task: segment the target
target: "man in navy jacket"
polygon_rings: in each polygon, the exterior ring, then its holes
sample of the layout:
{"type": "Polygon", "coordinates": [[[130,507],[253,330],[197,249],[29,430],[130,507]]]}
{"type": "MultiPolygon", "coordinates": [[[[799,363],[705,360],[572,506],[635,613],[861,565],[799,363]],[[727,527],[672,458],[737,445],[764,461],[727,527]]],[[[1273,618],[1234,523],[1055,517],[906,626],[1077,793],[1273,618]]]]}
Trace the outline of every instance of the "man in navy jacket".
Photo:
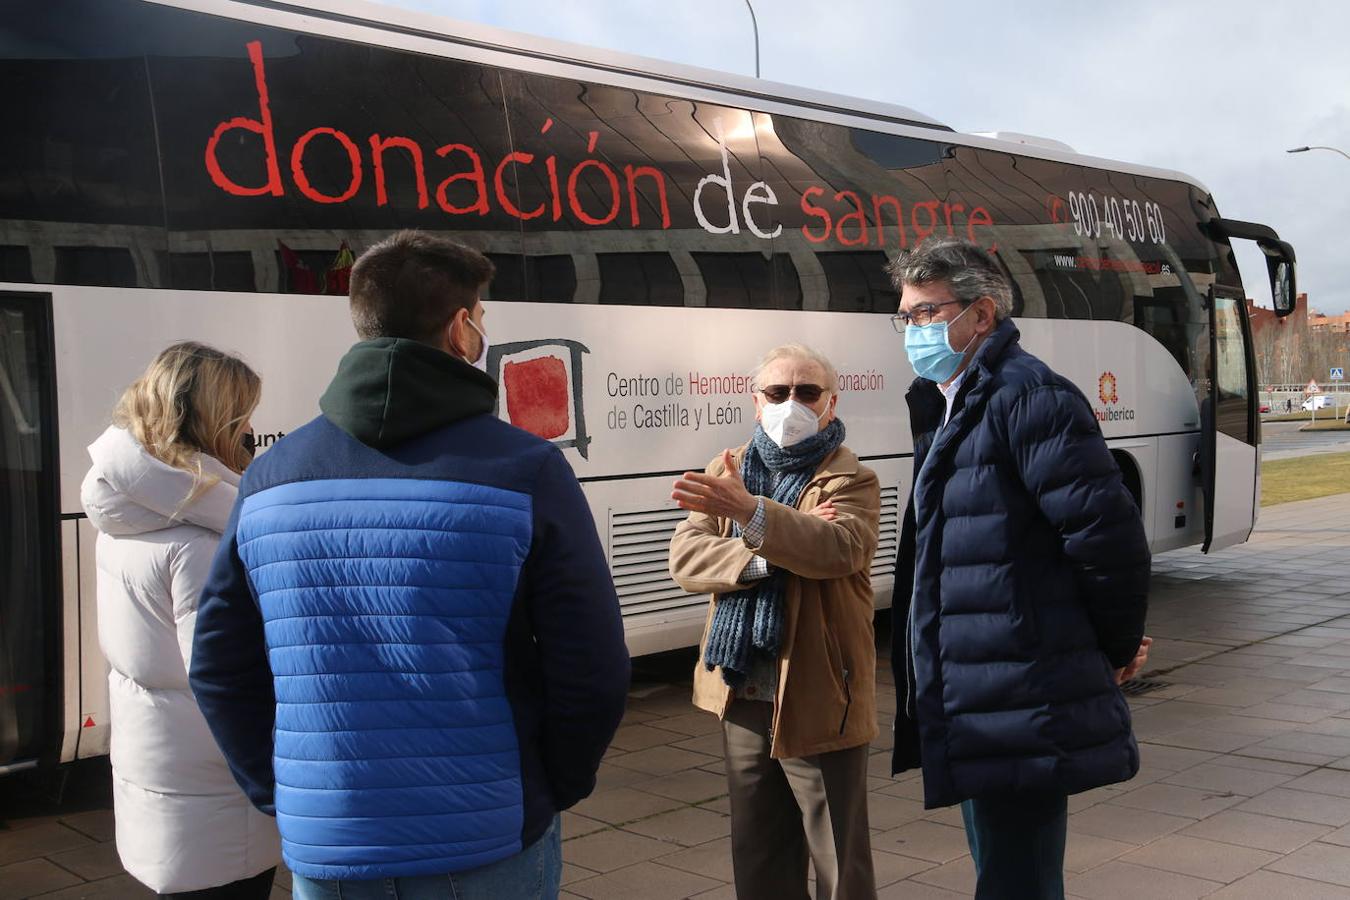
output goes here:
{"type": "Polygon", "coordinates": [[[1117,685],[1144,665],[1149,641],[1143,636],[1150,562],[1143,522],[1086,400],[1077,388],[1022,348],[1011,315],[1012,289],[997,263],[975,244],[950,238],[929,240],[888,267],[901,298],[896,323],[918,377],[907,394],[914,437],[915,476],[897,560],[892,663],[901,699],[897,715],[893,772],[921,766],[927,808],[960,803],[977,872],[977,900],[1062,898],[1068,794],[1133,778],[1139,763],[1128,707],[1117,685]]]}
{"type": "Polygon", "coordinates": [[[567,462],[555,447],[494,417],[497,383],[481,370],[488,346],[479,293],[492,277],[492,264],[478,252],[430,235],[402,231],[365,252],[351,274],[351,312],[361,341],[349,350],[319,405],[323,414],[277,443],[248,469],[199,607],[190,677],[199,705],[238,782],[258,808],[276,815],[297,898],[378,895],[556,897],[561,869],[559,814],[592,792],[599,762],[622,717],[630,670],[619,605],[587,503],[567,462]]]}

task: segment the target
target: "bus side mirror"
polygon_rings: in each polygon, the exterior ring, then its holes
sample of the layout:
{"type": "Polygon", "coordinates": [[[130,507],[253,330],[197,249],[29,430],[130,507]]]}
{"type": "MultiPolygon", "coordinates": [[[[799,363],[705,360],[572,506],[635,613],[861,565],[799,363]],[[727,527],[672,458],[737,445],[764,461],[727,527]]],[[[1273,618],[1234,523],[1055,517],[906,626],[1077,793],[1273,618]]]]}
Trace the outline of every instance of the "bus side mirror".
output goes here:
{"type": "Polygon", "coordinates": [[[1286,316],[1294,311],[1297,295],[1294,255],[1291,247],[1283,241],[1277,241],[1274,247],[1267,246],[1263,241],[1261,248],[1267,255],[1266,260],[1271,283],[1272,299],[1276,315],[1280,317],[1286,316]]]}
{"type": "Polygon", "coordinates": [[[1296,299],[1294,269],[1292,264],[1282,261],[1275,264],[1272,276],[1272,294],[1275,311],[1278,316],[1285,316],[1293,311],[1296,299]]]}
{"type": "Polygon", "coordinates": [[[1271,284],[1273,305],[1277,316],[1283,317],[1294,311],[1297,294],[1294,249],[1288,242],[1281,240],[1273,229],[1266,225],[1216,217],[1204,223],[1204,229],[1214,238],[1254,240],[1265,255],[1271,284]]]}

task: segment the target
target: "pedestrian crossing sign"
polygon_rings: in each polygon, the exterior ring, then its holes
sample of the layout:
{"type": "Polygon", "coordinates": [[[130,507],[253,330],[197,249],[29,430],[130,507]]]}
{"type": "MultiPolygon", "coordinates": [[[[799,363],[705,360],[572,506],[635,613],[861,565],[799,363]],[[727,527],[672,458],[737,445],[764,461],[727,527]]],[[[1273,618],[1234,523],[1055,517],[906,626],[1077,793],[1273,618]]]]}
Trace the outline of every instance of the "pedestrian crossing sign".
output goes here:
{"type": "Polygon", "coordinates": [[[1334,367],[1330,369],[1330,380],[1337,381],[1344,380],[1344,367],[1334,367]]]}

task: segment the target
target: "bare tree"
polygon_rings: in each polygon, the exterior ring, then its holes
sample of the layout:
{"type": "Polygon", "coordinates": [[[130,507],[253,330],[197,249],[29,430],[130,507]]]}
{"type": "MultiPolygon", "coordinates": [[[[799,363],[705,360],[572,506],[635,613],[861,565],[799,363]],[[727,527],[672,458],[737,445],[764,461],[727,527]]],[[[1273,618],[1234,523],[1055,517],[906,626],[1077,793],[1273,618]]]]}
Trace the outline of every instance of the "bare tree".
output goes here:
{"type": "Polygon", "coordinates": [[[1279,330],[1270,324],[1255,333],[1253,341],[1258,384],[1271,384],[1280,382],[1278,371],[1278,346],[1279,330]]]}
{"type": "Polygon", "coordinates": [[[1310,333],[1306,345],[1306,351],[1303,355],[1305,378],[1317,381],[1326,388],[1331,368],[1338,367],[1344,369],[1350,361],[1350,335],[1322,330],[1310,333]]]}

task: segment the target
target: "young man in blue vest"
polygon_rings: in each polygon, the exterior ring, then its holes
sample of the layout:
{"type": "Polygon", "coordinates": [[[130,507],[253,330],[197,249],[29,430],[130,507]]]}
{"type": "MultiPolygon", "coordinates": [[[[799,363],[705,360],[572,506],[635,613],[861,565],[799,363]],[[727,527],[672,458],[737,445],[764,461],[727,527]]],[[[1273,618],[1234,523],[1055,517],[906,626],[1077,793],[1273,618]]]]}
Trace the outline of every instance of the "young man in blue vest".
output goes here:
{"type": "Polygon", "coordinates": [[[236,779],[258,808],[276,815],[297,898],[555,898],[561,873],[559,813],[591,793],[601,758],[622,717],[629,672],[619,606],[587,501],[559,450],[493,416],[498,384],[483,371],[488,339],[479,293],[492,277],[492,264],[478,252],[431,235],[402,231],[365,252],[351,273],[351,309],[358,336],[319,404],[323,414],[285,437],[249,467],[200,603],[190,676],[194,693],[236,779]]]}
{"type": "Polygon", "coordinates": [[[995,260],[973,243],[949,238],[927,241],[888,267],[901,298],[895,321],[917,377],[907,395],[914,438],[915,477],[898,553],[892,655],[898,698],[893,772],[921,766],[926,808],[960,804],[977,873],[976,900],[1055,900],[1062,897],[1068,794],[1133,778],[1140,764],[1128,708],[1118,685],[1144,665],[1149,641],[1144,635],[1150,556],[1139,510],[1124,484],[1087,401],[1076,387],[1022,348],[1012,320],[1012,288],[995,260]]]}

